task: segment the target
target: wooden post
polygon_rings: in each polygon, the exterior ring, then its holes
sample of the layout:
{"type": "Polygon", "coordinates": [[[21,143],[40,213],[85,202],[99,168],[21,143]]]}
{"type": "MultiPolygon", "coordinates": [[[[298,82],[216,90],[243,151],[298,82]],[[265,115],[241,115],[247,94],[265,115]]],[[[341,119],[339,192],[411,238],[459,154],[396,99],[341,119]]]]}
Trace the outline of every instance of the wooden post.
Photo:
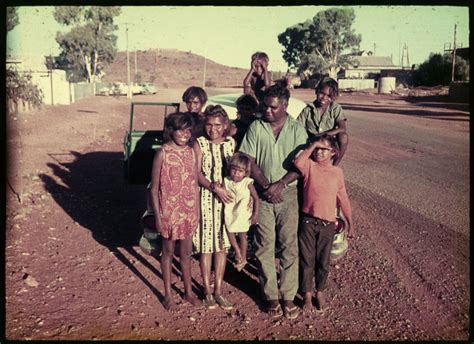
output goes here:
{"type": "Polygon", "coordinates": [[[455,72],[455,67],[456,49],[456,32],[457,24],[455,24],[454,29],[454,42],[453,46],[452,63],[452,73],[451,82],[453,82],[455,77],[454,78],[455,72]]]}
{"type": "Polygon", "coordinates": [[[50,78],[51,96],[51,105],[54,105],[53,90],[53,81],[52,66],[53,62],[51,54],[50,53],[50,57],[49,70],[50,78]]]}

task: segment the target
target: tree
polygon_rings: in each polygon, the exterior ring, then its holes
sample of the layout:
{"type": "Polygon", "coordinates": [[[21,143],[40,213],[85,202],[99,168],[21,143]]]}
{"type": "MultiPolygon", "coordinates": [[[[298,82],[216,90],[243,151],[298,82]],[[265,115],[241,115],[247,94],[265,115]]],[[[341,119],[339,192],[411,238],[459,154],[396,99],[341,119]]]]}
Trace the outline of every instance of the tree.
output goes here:
{"type": "MultiPolygon", "coordinates": [[[[19,72],[15,66],[11,65],[7,65],[6,70],[6,97],[8,101],[7,103],[9,112],[16,112],[18,109],[18,105],[21,101],[24,109],[28,103],[29,107],[37,108],[41,107],[43,96],[42,92],[38,87],[38,86],[32,83],[32,74],[19,72]]],[[[19,19],[16,7],[7,7],[7,33],[12,30],[19,24],[19,19]]]]}
{"type": "Polygon", "coordinates": [[[29,107],[37,108],[41,107],[43,99],[43,93],[38,87],[32,83],[32,78],[31,74],[18,72],[16,68],[12,66],[8,66],[6,70],[6,96],[9,101],[8,105],[10,112],[16,112],[18,109],[18,104],[21,102],[25,109],[27,103],[29,107]]]}
{"type": "Polygon", "coordinates": [[[56,38],[61,50],[60,59],[63,63],[68,65],[76,79],[82,78],[89,82],[95,83],[95,77],[103,71],[105,67],[113,61],[116,51],[117,36],[113,32],[118,29],[114,22],[114,17],[118,16],[121,12],[120,7],[109,7],[93,6],[87,7],[79,6],[55,6],[54,16],[55,20],[62,25],[71,27],[70,31],[66,33],[58,32],[56,38]]]}
{"type": "MultiPolygon", "coordinates": [[[[428,59],[420,65],[414,74],[414,78],[416,85],[429,86],[447,85],[451,82],[452,64],[452,54],[446,53],[443,55],[438,53],[434,54],[431,54],[428,59]]],[[[469,65],[467,61],[456,55],[455,66],[455,80],[460,81],[464,81],[469,79],[469,65]]]]}
{"type": "Polygon", "coordinates": [[[296,68],[298,73],[307,76],[317,72],[324,73],[328,73],[331,77],[336,78],[338,72],[342,67],[346,67],[349,63],[354,63],[353,59],[348,53],[358,51],[361,39],[361,35],[355,34],[355,30],[350,29],[355,18],[355,14],[353,9],[340,9],[334,8],[327,10],[318,12],[311,20],[291,26],[278,36],[278,42],[284,46],[283,57],[288,64],[290,68],[296,68]]]}
{"type": "Polygon", "coordinates": [[[16,7],[7,7],[7,32],[8,32],[14,29],[14,27],[18,25],[19,24],[19,20],[16,7]]]}

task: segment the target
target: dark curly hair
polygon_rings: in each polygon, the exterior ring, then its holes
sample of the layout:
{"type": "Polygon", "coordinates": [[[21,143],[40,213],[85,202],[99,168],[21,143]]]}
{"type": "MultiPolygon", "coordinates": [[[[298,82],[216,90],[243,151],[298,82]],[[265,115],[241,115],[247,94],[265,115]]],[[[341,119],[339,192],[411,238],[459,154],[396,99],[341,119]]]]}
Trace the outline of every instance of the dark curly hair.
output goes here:
{"type": "Polygon", "coordinates": [[[194,86],[190,86],[192,87],[187,88],[183,94],[182,97],[183,102],[187,102],[192,99],[192,98],[197,97],[203,105],[207,102],[208,98],[206,92],[200,87],[194,86]]]}
{"type": "Polygon", "coordinates": [[[277,83],[267,88],[264,92],[264,97],[275,97],[288,103],[290,96],[290,91],[281,83],[277,83]]]}
{"type": "Polygon", "coordinates": [[[171,135],[174,131],[179,130],[188,129],[192,130],[195,124],[193,119],[189,113],[176,112],[169,115],[166,118],[164,126],[164,132],[163,136],[165,142],[169,142],[171,139],[171,135]]]}
{"type": "Polygon", "coordinates": [[[219,116],[227,123],[229,120],[228,114],[226,112],[222,107],[221,105],[210,105],[208,106],[207,106],[204,112],[205,118],[207,118],[213,116],[219,116]]]}
{"type": "Polygon", "coordinates": [[[340,150],[338,142],[336,137],[326,134],[321,135],[323,136],[316,136],[313,142],[324,141],[326,141],[333,150],[335,154],[333,155],[332,160],[333,162],[338,158],[340,154],[340,150]]]}
{"type": "Polygon", "coordinates": [[[322,91],[325,87],[329,87],[330,93],[331,98],[335,98],[339,96],[339,92],[338,85],[337,81],[332,78],[328,77],[325,77],[317,84],[315,90],[315,94],[317,94],[322,91]]]}
{"type": "Polygon", "coordinates": [[[260,52],[258,51],[254,53],[251,57],[252,60],[257,59],[263,59],[267,61],[267,62],[269,61],[269,57],[268,56],[265,52],[260,52]]]}
{"type": "Polygon", "coordinates": [[[253,113],[258,108],[258,104],[254,97],[251,97],[253,96],[246,94],[242,94],[236,101],[236,106],[238,110],[242,107],[247,107],[253,109],[253,113]]]}

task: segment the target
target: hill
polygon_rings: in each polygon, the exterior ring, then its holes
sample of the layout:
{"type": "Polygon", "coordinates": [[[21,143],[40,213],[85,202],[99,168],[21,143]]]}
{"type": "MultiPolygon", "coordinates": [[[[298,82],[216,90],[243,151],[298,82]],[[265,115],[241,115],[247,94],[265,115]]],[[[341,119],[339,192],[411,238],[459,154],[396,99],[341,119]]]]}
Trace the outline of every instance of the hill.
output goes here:
{"type": "MultiPolygon", "coordinates": [[[[159,88],[168,88],[182,87],[190,85],[202,86],[203,82],[204,68],[204,57],[190,52],[186,52],[174,49],[151,49],[144,51],[133,51],[129,53],[130,66],[130,77],[133,82],[136,68],[137,77],[137,81],[151,81],[159,88]],[[135,54],[136,56],[136,67],[135,66],[135,54]]],[[[207,59],[206,62],[206,86],[227,87],[241,87],[243,79],[248,70],[240,68],[226,66],[207,59]]],[[[111,82],[118,81],[127,82],[127,53],[122,51],[117,53],[114,61],[105,71],[104,81],[111,82]]]]}

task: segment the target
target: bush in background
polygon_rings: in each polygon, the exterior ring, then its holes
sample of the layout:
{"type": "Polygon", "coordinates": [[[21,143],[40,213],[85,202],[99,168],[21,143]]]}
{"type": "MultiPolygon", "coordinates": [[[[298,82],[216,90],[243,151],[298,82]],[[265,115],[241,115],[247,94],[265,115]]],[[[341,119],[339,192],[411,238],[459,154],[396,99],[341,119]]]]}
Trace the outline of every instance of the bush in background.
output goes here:
{"type": "MultiPolygon", "coordinates": [[[[443,55],[439,54],[431,54],[428,60],[421,64],[414,74],[414,81],[416,86],[436,86],[440,85],[447,86],[451,82],[452,66],[452,56],[449,52],[443,55]]],[[[456,55],[455,66],[455,81],[464,81],[469,80],[469,62],[457,56],[456,55]]]]}
{"type": "Polygon", "coordinates": [[[28,106],[30,108],[40,108],[43,102],[43,94],[37,85],[33,84],[31,74],[27,73],[19,73],[15,67],[9,66],[6,71],[6,94],[8,101],[8,108],[9,112],[14,112],[18,111],[18,105],[21,103],[24,109],[28,106]]]}

